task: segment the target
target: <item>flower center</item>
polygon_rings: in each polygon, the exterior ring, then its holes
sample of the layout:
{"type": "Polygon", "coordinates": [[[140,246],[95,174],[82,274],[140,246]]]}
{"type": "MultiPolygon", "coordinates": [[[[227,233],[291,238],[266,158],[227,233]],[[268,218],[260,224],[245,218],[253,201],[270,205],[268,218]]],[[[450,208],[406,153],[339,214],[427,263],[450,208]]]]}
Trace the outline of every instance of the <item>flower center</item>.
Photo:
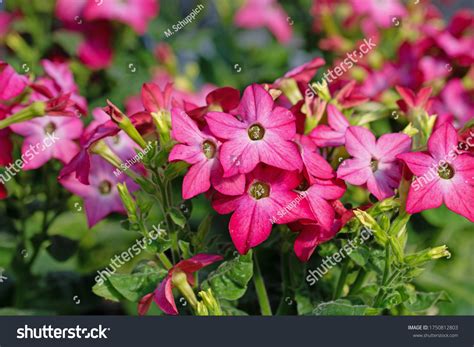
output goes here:
{"type": "Polygon", "coordinates": [[[202,146],[202,150],[206,157],[206,158],[210,159],[214,158],[214,157],[216,153],[216,145],[211,141],[207,140],[203,142],[202,146]]]}
{"type": "Polygon", "coordinates": [[[455,172],[453,168],[453,167],[448,164],[445,165],[447,166],[439,166],[438,169],[438,174],[440,178],[448,180],[452,178],[454,176],[455,172]]]}
{"type": "Polygon", "coordinates": [[[268,197],[270,194],[270,188],[268,184],[261,182],[256,181],[258,182],[253,183],[251,187],[250,188],[250,195],[257,200],[268,197]]]}
{"type": "Polygon", "coordinates": [[[302,179],[304,180],[300,183],[296,189],[296,190],[301,191],[306,191],[309,187],[309,183],[306,179],[302,179]]]}
{"type": "Polygon", "coordinates": [[[378,161],[374,159],[373,160],[372,159],[370,163],[370,167],[372,171],[373,172],[374,172],[378,170],[378,161]]]}
{"type": "Polygon", "coordinates": [[[120,143],[120,136],[118,135],[116,135],[112,137],[112,142],[117,145],[118,144],[120,143]]]}
{"type": "Polygon", "coordinates": [[[101,182],[99,186],[99,192],[103,195],[108,195],[111,191],[112,189],[112,185],[109,181],[105,180],[101,182]]]}
{"type": "Polygon", "coordinates": [[[53,122],[49,122],[44,128],[45,135],[46,134],[53,134],[56,129],[57,129],[55,124],[53,122]]]}
{"type": "Polygon", "coordinates": [[[253,124],[248,130],[248,134],[250,139],[254,141],[260,140],[264,137],[265,131],[265,130],[262,126],[258,124],[253,124]]]}

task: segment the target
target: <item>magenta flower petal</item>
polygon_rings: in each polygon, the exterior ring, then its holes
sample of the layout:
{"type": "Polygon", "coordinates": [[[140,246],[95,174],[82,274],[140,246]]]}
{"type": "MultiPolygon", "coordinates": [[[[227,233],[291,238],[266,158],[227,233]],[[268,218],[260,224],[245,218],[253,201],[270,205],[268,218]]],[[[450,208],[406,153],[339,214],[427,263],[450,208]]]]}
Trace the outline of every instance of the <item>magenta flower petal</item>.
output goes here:
{"type": "Polygon", "coordinates": [[[252,248],[265,241],[270,235],[272,227],[270,220],[271,215],[267,212],[271,207],[271,203],[268,201],[257,201],[247,198],[235,211],[230,219],[229,230],[233,243],[240,254],[245,254],[252,248]]]}
{"type": "Polygon", "coordinates": [[[407,200],[407,204],[406,208],[408,213],[412,214],[420,212],[427,209],[431,209],[440,207],[443,201],[443,196],[442,187],[440,183],[440,178],[433,180],[427,184],[422,186],[417,190],[411,187],[409,191],[407,200]]]}
{"type": "Polygon", "coordinates": [[[171,276],[169,274],[161,283],[154,293],[154,298],[155,302],[162,311],[167,314],[172,315],[178,315],[178,311],[175,302],[172,290],[171,276]]]}
{"type": "Polygon", "coordinates": [[[329,230],[324,229],[319,226],[315,224],[311,224],[303,227],[303,229],[299,232],[297,237],[294,243],[294,250],[296,255],[300,261],[304,262],[308,261],[311,256],[318,245],[323,243],[331,239],[336,235],[339,230],[339,227],[333,227],[329,230]]]}
{"type": "Polygon", "coordinates": [[[154,293],[150,293],[146,295],[142,297],[143,298],[139,301],[138,308],[138,315],[141,316],[146,315],[154,298],[154,293]]]}
{"type": "Polygon", "coordinates": [[[203,141],[204,137],[199,129],[196,124],[182,109],[174,108],[172,110],[172,135],[174,139],[180,142],[188,144],[192,144],[199,143],[203,141]]]}
{"type": "Polygon", "coordinates": [[[8,64],[0,60],[0,100],[8,100],[13,98],[21,94],[26,87],[28,82],[27,78],[16,73],[14,69],[8,64]]]}
{"type": "Polygon", "coordinates": [[[209,112],[205,117],[208,125],[212,133],[222,139],[230,139],[234,138],[238,136],[247,136],[247,125],[239,120],[233,116],[229,114],[221,112],[209,112]]]}
{"type": "Polygon", "coordinates": [[[190,146],[182,144],[176,144],[172,149],[169,156],[169,161],[174,161],[181,160],[186,162],[190,164],[195,164],[205,159],[202,149],[197,146],[190,146]]]}
{"type": "Polygon", "coordinates": [[[294,143],[289,143],[269,132],[261,143],[258,144],[258,151],[261,161],[266,164],[288,170],[297,170],[301,171],[303,167],[303,164],[300,153],[296,144],[294,143]]]}
{"type": "Polygon", "coordinates": [[[245,186],[245,175],[239,174],[229,177],[223,177],[224,173],[223,169],[220,163],[217,163],[217,165],[214,165],[213,170],[211,174],[211,182],[213,187],[219,192],[226,195],[231,195],[231,196],[244,194],[245,186]]]}
{"type": "MultiPolygon", "coordinates": [[[[473,184],[472,175],[469,181],[464,180],[462,176],[458,174],[455,179],[441,183],[445,192],[450,192],[444,194],[444,200],[446,207],[454,212],[463,216],[470,220],[472,222],[474,222],[474,200],[472,199],[474,196],[474,188],[473,184]]],[[[474,173],[474,170],[471,170],[471,174],[474,173]]]]}
{"type": "MultiPolygon", "coordinates": [[[[377,142],[376,146],[376,150],[378,158],[388,158],[391,160],[399,154],[410,151],[411,145],[411,138],[405,134],[400,134],[394,133],[392,134],[385,134],[380,137],[377,142]]],[[[383,159],[380,160],[383,161],[383,159]]]]}
{"type": "Polygon", "coordinates": [[[185,176],[183,182],[183,192],[182,190],[183,199],[187,200],[199,194],[208,191],[211,185],[210,179],[213,162],[205,159],[191,166],[185,176]]]}
{"type": "Polygon", "coordinates": [[[260,119],[267,120],[270,116],[272,112],[274,102],[270,94],[261,86],[257,84],[252,84],[245,89],[243,95],[241,102],[238,109],[238,113],[245,117],[245,120],[251,123],[259,121],[260,119]]]}
{"type": "Polygon", "coordinates": [[[219,255],[201,253],[194,256],[188,259],[183,260],[176,264],[173,268],[173,270],[180,270],[188,274],[194,273],[202,268],[207,266],[215,262],[223,260],[223,257],[219,255]]]}
{"type": "Polygon", "coordinates": [[[343,179],[351,184],[356,185],[361,185],[365,184],[372,175],[372,172],[370,168],[370,162],[366,159],[347,159],[341,163],[337,171],[337,177],[343,179]]]}
{"type": "Polygon", "coordinates": [[[444,123],[432,134],[428,141],[428,147],[429,151],[433,157],[438,160],[442,160],[447,158],[450,151],[454,150],[458,144],[458,136],[456,131],[454,127],[449,123],[444,123]]]}
{"type": "Polygon", "coordinates": [[[219,158],[225,172],[224,177],[230,177],[240,173],[247,173],[253,170],[258,165],[260,158],[257,144],[255,142],[251,142],[247,139],[242,137],[230,140],[223,143],[220,149],[220,154],[219,158]]]}
{"type": "Polygon", "coordinates": [[[349,154],[355,157],[360,158],[368,159],[372,158],[372,153],[374,153],[376,149],[376,139],[374,135],[368,129],[358,126],[350,126],[346,132],[346,148],[349,154]]]}
{"type": "Polygon", "coordinates": [[[421,152],[412,152],[410,153],[404,153],[397,155],[397,158],[405,162],[412,173],[418,176],[421,176],[427,173],[429,169],[433,167],[437,162],[429,155],[425,153],[421,152]]]}
{"type": "Polygon", "coordinates": [[[322,147],[326,147],[328,146],[333,147],[342,146],[345,142],[345,132],[339,132],[334,130],[327,125],[319,125],[313,129],[309,135],[313,140],[317,146],[322,147]]]}

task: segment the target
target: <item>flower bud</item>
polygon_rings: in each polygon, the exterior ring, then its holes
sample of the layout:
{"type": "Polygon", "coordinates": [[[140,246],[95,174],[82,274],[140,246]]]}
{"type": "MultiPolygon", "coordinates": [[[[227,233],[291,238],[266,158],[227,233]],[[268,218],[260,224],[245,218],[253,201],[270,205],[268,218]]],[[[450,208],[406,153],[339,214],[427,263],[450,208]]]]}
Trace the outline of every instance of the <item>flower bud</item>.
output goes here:
{"type": "Polygon", "coordinates": [[[136,128],[134,126],[130,119],[116,106],[109,100],[106,101],[108,105],[104,110],[119,127],[136,143],[143,149],[147,148],[147,144],[136,128]]]}
{"type": "Polygon", "coordinates": [[[409,255],[405,257],[405,262],[412,266],[416,266],[431,260],[433,260],[445,257],[448,259],[451,257],[451,253],[448,250],[446,245],[442,245],[434,248],[428,249],[409,255]]]}
{"type": "Polygon", "coordinates": [[[209,314],[215,316],[223,316],[222,311],[220,306],[218,302],[214,296],[211,289],[210,288],[205,291],[203,291],[199,292],[199,295],[202,299],[209,311],[209,314]]]}
{"type": "Polygon", "coordinates": [[[123,183],[119,183],[118,182],[117,187],[119,194],[127,212],[127,214],[131,223],[136,223],[137,221],[137,205],[135,201],[128,190],[126,183],[125,182],[123,183]]]}

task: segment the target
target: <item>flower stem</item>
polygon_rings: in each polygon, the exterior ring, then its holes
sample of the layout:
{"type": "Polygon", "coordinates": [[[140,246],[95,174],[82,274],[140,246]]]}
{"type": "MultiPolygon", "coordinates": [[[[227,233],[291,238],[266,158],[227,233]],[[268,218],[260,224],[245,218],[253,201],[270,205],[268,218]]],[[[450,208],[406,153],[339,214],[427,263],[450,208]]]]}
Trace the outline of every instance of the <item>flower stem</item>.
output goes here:
{"type": "Polygon", "coordinates": [[[34,102],[27,107],[12,115],[11,116],[0,121],[0,130],[5,128],[13,124],[30,120],[36,117],[44,116],[46,107],[44,102],[38,102],[34,102]]]}
{"type": "Polygon", "coordinates": [[[258,261],[257,255],[255,249],[253,254],[254,262],[254,271],[253,280],[255,287],[262,315],[267,316],[272,316],[271,308],[264,282],[258,261]]]}
{"type": "Polygon", "coordinates": [[[168,258],[164,253],[157,253],[157,256],[158,258],[166,269],[168,270],[172,268],[173,265],[172,264],[168,258]]]}
{"type": "Polygon", "coordinates": [[[348,274],[349,266],[349,260],[346,260],[343,264],[334,295],[334,300],[338,299],[341,296],[346,279],[348,274]]]}

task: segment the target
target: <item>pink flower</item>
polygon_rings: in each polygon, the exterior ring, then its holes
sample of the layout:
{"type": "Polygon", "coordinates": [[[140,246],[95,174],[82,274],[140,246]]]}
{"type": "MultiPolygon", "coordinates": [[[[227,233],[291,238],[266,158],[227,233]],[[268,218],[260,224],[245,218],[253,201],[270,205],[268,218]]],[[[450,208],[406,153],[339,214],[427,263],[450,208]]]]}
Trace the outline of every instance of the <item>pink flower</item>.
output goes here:
{"type": "Polygon", "coordinates": [[[366,14],[381,27],[387,28],[393,25],[392,18],[397,17],[399,20],[407,14],[404,7],[399,0],[385,0],[381,1],[377,0],[350,0],[354,10],[357,14],[366,14]]]}
{"type": "Polygon", "coordinates": [[[400,86],[396,86],[396,89],[402,98],[402,100],[398,100],[397,103],[403,112],[407,113],[411,110],[424,110],[428,112],[431,106],[432,102],[430,98],[432,91],[431,87],[422,88],[416,95],[412,90],[400,86]]]}
{"type": "MultiPolygon", "coordinates": [[[[84,133],[81,138],[80,141],[81,148],[79,152],[68,164],[64,166],[59,175],[58,179],[62,179],[70,174],[75,173],[75,176],[82,184],[89,185],[90,159],[90,155],[89,151],[94,144],[103,139],[117,135],[121,130],[115,122],[110,120],[98,126],[90,132],[84,133]]],[[[134,125],[141,134],[145,134],[151,132],[154,128],[150,115],[145,112],[140,112],[131,116],[130,119],[134,125]]]]}
{"type": "Polygon", "coordinates": [[[288,170],[302,170],[302,162],[296,144],[291,141],[296,133],[295,119],[292,113],[283,107],[275,106],[272,97],[264,88],[257,84],[253,84],[245,89],[244,93],[237,112],[239,119],[232,115],[220,112],[210,112],[205,117],[211,131],[217,138],[226,140],[221,147],[219,158],[224,169],[225,177],[233,176],[237,173],[247,173],[251,171],[261,162],[280,168],[288,170]]]}
{"type": "Polygon", "coordinates": [[[474,157],[466,153],[459,153],[458,148],[459,137],[455,129],[450,123],[445,123],[434,131],[428,141],[428,151],[401,154],[397,157],[404,161],[410,170],[418,178],[411,184],[408,196],[406,210],[412,214],[425,210],[439,207],[444,202],[447,207],[454,212],[459,214],[474,222],[474,157]]]}
{"type": "Polygon", "coordinates": [[[146,32],[148,24],[151,20],[157,16],[159,8],[158,0],[105,0],[99,5],[95,2],[89,2],[84,9],[84,17],[88,20],[117,20],[132,27],[137,33],[142,34],[146,32]]]}
{"type": "Polygon", "coordinates": [[[302,203],[292,209],[291,204],[305,199],[305,197],[293,191],[300,183],[299,175],[294,172],[283,171],[267,166],[259,166],[254,171],[247,175],[245,192],[239,196],[232,197],[216,194],[213,204],[214,209],[221,214],[233,213],[230,220],[229,229],[234,245],[241,254],[247,253],[249,249],[255,247],[266,240],[270,235],[273,223],[284,224],[300,219],[312,219],[313,215],[307,206],[302,203]]]}
{"type": "Polygon", "coordinates": [[[307,197],[306,201],[313,215],[315,220],[319,223],[320,227],[326,230],[331,230],[335,217],[335,211],[331,204],[331,202],[340,198],[344,195],[346,187],[342,181],[338,180],[329,180],[313,179],[312,183],[304,193],[307,197]]]}
{"type": "Polygon", "coordinates": [[[26,87],[28,83],[27,78],[16,73],[14,69],[8,64],[0,60],[0,101],[3,101],[11,99],[21,94],[26,87]]]}
{"type": "Polygon", "coordinates": [[[411,147],[411,141],[410,137],[404,134],[386,134],[381,136],[378,141],[372,133],[365,128],[358,126],[352,126],[347,129],[345,143],[347,151],[353,158],[344,161],[339,167],[337,172],[337,176],[354,185],[367,185],[368,189],[379,201],[394,195],[394,188],[398,187],[401,177],[401,166],[398,162],[396,156],[399,154],[409,151],[411,147]]]}
{"type": "MultiPolygon", "coordinates": [[[[13,145],[9,137],[10,133],[10,129],[2,129],[4,130],[0,130],[0,166],[5,166],[11,163],[12,161],[12,155],[13,145]]],[[[0,105],[0,120],[4,119],[6,116],[8,112],[7,110],[3,110],[0,105]]]]}
{"type": "MultiPolygon", "coordinates": [[[[126,161],[135,157],[140,148],[125,132],[119,132],[117,135],[110,137],[105,138],[104,141],[108,146],[121,160],[126,161]]],[[[94,119],[89,125],[84,133],[91,133],[99,126],[106,123],[110,120],[110,116],[101,108],[95,108],[92,112],[94,119]]]]}
{"type": "Polygon", "coordinates": [[[83,28],[85,39],[78,47],[78,55],[82,62],[92,69],[100,69],[108,67],[112,63],[113,57],[113,50],[112,46],[113,34],[110,23],[104,22],[94,22],[94,23],[87,25],[83,28]]]}
{"type": "Polygon", "coordinates": [[[210,189],[211,182],[215,189],[224,194],[229,195],[241,195],[245,187],[245,176],[241,174],[237,174],[231,177],[223,178],[223,170],[218,159],[217,160],[221,144],[216,138],[201,131],[182,109],[173,108],[172,113],[172,135],[175,140],[181,142],[174,146],[169,156],[169,161],[182,160],[192,165],[183,180],[183,199],[189,199],[210,189]]]}
{"type": "Polygon", "coordinates": [[[446,85],[441,92],[442,106],[439,110],[442,115],[450,115],[455,117],[459,124],[463,125],[474,117],[474,90],[467,90],[460,79],[451,79],[446,85]]]}
{"type": "Polygon", "coordinates": [[[325,62],[323,58],[317,57],[310,61],[294,68],[289,71],[281,78],[274,83],[277,84],[282,80],[287,78],[291,78],[300,83],[306,87],[311,80],[314,76],[320,67],[324,66],[325,62]]]}
{"type": "Polygon", "coordinates": [[[132,192],[139,188],[128,176],[123,175],[118,178],[113,172],[114,167],[98,156],[91,157],[91,176],[90,185],[85,185],[80,182],[71,175],[59,181],[65,188],[84,199],[84,205],[89,227],[90,229],[101,220],[112,212],[125,213],[125,209],[122,204],[121,198],[117,189],[117,183],[126,182],[128,189],[132,192]]]}
{"type": "Polygon", "coordinates": [[[35,118],[27,122],[17,123],[10,126],[12,131],[25,137],[22,147],[22,157],[24,161],[24,170],[31,170],[40,167],[53,158],[58,159],[65,164],[69,162],[79,151],[79,146],[73,141],[80,137],[83,129],[83,125],[82,121],[74,117],[60,117],[42,116],[44,117],[35,118]]]}
{"type": "Polygon", "coordinates": [[[333,147],[344,145],[345,141],[345,135],[347,129],[350,125],[345,116],[338,110],[336,106],[330,104],[327,106],[328,122],[329,125],[319,125],[314,129],[312,131],[309,136],[315,142],[317,146],[322,147],[328,146],[333,147]]]}
{"type": "Polygon", "coordinates": [[[172,290],[174,285],[173,282],[173,278],[178,275],[182,274],[186,275],[188,282],[192,285],[194,285],[194,278],[193,274],[204,267],[205,267],[223,259],[221,256],[208,254],[198,254],[188,259],[182,260],[171,268],[168,272],[168,274],[155,291],[156,292],[145,295],[140,301],[138,308],[139,315],[145,315],[147,312],[153,300],[164,313],[171,315],[177,315],[178,311],[174,299],[172,290]]]}
{"type": "Polygon", "coordinates": [[[234,20],[235,24],[240,27],[254,29],[254,28],[267,27],[275,36],[279,42],[286,43],[291,39],[292,33],[292,29],[287,19],[288,17],[286,13],[276,0],[247,0],[243,7],[236,13],[234,20]]]}
{"type": "Polygon", "coordinates": [[[7,196],[7,192],[3,184],[1,182],[0,185],[0,200],[5,199],[7,196]]]}
{"type": "Polygon", "coordinates": [[[292,231],[299,231],[298,235],[294,243],[294,250],[296,255],[300,261],[305,262],[310,258],[317,246],[334,238],[341,229],[353,216],[352,210],[347,210],[340,201],[333,202],[331,207],[336,210],[337,216],[330,228],[326,229],[317,224],[312,221],[303,221],[292,223],[289,226],[292,231]]]}

